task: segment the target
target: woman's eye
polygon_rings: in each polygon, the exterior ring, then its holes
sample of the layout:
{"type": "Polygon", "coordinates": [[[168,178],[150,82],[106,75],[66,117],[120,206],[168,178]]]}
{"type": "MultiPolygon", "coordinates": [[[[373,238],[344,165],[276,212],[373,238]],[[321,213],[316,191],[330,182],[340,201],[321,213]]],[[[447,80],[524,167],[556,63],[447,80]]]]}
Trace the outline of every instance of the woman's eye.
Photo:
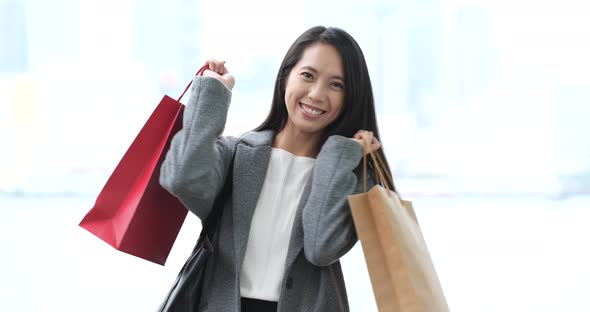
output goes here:
{"type": "Polygon", "coordinates": [[[336,82],[332,83],[333,86],[339,89],[344,89],[344,85],[343,84],[338,82],[336,82]]]}
{"type": "Polygon", "coordinates": [[[313,77],[313,75],[308,72],[302,72],[301,75],[302,76],[307,79],[312,79],[313,77]]]}

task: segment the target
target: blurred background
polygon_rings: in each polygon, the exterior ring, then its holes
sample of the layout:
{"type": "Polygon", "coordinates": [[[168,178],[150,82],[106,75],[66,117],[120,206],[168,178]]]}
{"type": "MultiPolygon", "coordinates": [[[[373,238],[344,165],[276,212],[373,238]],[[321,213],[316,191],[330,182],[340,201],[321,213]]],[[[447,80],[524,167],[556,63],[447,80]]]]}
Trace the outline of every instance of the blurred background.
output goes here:
{"type": "MultiPolygon", "coordinates": [[[[402,197],[413,201],[450,307],[452,311],[589,311],[590,277],[590,226],[590,122],[590,5],[581,0],[410,0],[307,0],[297,1],[143,0],[0,0],[0,299],[3,311],[154,311],[191,250],[200,229],[199,219],[189,216],[164,267],[118,252],[77,225],[89,210],[108,177],[164,94],[177,98],[207,57],[223,59],[237,79],[225,133],[236,136],[259,125],[268,112],[275,76],[284,53],[299,34],[314,25],[338,26],[349,32],[363,48],[373,83],[383,144],[402,197]]],[[[342,259],[352,311],[377,311],[359,244],[342,259]]]]}

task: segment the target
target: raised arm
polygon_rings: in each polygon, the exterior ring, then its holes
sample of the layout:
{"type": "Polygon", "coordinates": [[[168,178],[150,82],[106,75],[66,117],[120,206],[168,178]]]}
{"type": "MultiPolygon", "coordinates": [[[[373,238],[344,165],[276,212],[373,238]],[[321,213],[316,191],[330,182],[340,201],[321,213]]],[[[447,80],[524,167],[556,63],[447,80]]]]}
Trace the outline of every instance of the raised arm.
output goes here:
{"type": "Polygon", "coordinates": [[[216,195],[221,189],[234,152],[238,139],[233,137],[225,137],[221,136],[224,129],[231,97],[231,91],[220,80],[209,77],[195,77],[190,98],[183,115],[183,127],[172,139],[171,146],[161,167],[160,184],[167,190],[178,198],[191,211],[202,219],[207,218],[216,195]]]}
{"type": "MultiPolygon", "coordinates": [[[[314,265],[321,266],[329,265],[336,261],[353,247],[357,240],[355,229],[348,201],[348,195],[358,192],[362,192],[362,182],[357,177],[353,170],[357,167],[362,157],[362,146],[352,139],[341,136],[333,135],[325,142],[316,160],[312,178],[312,184],[309,198],[304,208],[302,218],[304,233],[304,250],[307,260],[314,265]]],[[[370,186],[375,185],[371,177],[368,182],[370,186]]]]}

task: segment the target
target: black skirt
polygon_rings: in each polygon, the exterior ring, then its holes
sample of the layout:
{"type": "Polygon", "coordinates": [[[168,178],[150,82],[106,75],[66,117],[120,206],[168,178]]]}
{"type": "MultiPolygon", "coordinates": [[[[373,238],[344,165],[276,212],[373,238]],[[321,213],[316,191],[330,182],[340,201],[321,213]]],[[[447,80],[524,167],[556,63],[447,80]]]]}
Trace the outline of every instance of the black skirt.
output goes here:
{"type": "Polygon", "coordinates": [[[277,302],[261,300],[257,299],[247,298],[241,297],[241,312],[277,312],[277,302]]]}

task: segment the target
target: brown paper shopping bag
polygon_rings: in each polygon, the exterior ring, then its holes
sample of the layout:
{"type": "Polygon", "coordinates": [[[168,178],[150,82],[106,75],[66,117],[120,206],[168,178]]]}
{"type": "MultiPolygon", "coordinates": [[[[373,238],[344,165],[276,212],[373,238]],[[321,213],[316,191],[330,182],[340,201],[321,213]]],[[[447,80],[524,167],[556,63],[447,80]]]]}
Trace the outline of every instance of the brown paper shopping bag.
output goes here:
{"type": "Polygon", "coordinates": [[[411,203],[400,198],[398,194],[390,189],[384,176],[386,174],[391,177],[389,172],[385,171],[378,153],[370,153],[375,169],[380,180],[384,185],[375,185],[370,191],[366,193],[366,169],[367,161],[365,155],[364,162],[365,172],[364,176],[365,184],[365,192],[348,197],[357,233],[361,243],[377,305],[380,312],[442,312],[449,311],[441,286],[411,203]]]}

